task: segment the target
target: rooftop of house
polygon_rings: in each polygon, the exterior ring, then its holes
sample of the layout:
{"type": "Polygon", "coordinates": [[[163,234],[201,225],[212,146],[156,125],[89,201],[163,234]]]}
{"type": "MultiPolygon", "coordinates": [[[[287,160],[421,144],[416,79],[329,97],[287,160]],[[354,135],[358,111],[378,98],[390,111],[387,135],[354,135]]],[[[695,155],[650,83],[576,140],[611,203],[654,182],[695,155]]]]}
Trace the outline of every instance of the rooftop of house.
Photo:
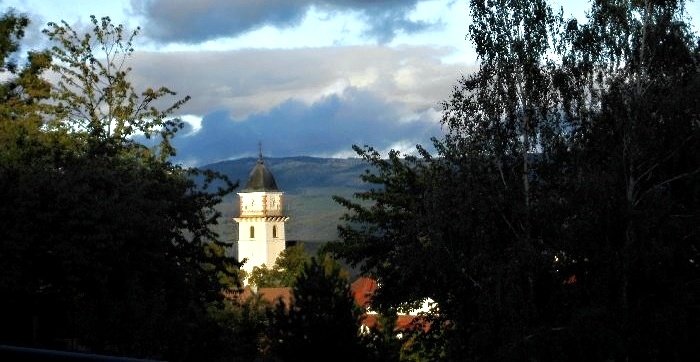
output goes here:
{"type": "Polygon", "coordinates": [[[377,282],[373,279],[365,277],[360,277],[351,284],[351,291],[356,302],[360,307],[364,308],[368,308],[370,305],[371,297],[378,287],[377,282]]]}

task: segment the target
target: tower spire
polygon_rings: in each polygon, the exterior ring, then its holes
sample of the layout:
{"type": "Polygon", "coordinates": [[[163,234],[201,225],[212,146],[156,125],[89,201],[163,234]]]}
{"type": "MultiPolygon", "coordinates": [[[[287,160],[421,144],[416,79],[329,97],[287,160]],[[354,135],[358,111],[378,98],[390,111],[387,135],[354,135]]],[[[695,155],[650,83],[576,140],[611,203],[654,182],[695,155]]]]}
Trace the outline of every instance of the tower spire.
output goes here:
{"type": "Polygon", "coordinates": [[[262,144],[262,142],[260,141],[258,142],[259,150],[259,155],[258,162],[261,163],[263,162],[262,144]]]}

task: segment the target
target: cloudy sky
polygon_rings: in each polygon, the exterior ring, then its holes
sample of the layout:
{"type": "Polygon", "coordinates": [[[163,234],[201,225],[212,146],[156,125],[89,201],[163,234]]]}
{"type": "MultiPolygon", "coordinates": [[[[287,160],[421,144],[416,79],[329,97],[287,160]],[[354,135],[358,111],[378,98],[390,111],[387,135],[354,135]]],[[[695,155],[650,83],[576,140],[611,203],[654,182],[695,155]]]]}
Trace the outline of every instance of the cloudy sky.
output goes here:
{"type": "MultiPolygon", "coordinates": [[[[304,155],[342,157],[353,156],[351,144],[369,144],[380,150],[397,149],[411,152],[416,144],[428,144],[431,136],[440,134],[440,101],[448,98],[452,87],[460,76],[474,69],[476,58],[465,36],[470,22],[466,0],[69,0],[0,0],[0,5],[29,15],[33,22],[26,41],[36,47],[43,46],[40,31],[47,22],[64,20],[77,29],[89,23],[89,15],[106,16],[130,28],[142,27],[133,59],[132,81],[137,90],[165,85],[182,96],[189,95],[193,98],[178,113],[190,125],[176,139],[178,161],[190,165],[199,165],[240,157],[257,155],[257,142],[262,142],[265,155],[271,157],[304,155]]],[[[565,14],[584,15],[585,1],[577,7],[565,4],[565,14]]],[[[687,9],[698,14],[698,4],[690,3],[687,9]]]]}

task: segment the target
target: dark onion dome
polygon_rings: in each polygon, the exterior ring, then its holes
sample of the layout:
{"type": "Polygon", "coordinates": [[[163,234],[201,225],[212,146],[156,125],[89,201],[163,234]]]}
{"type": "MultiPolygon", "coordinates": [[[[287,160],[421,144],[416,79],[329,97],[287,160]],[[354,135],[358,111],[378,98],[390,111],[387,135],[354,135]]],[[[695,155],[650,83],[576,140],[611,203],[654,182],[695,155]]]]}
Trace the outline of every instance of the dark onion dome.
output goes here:
{"type": "Polygon", "coordinates": [[[251,171],[249,175],[249,179],[243,192],[265,191],[280,191],[272,174],[265,166],[262,157],[258,159],[257,163],[251,171]]]}

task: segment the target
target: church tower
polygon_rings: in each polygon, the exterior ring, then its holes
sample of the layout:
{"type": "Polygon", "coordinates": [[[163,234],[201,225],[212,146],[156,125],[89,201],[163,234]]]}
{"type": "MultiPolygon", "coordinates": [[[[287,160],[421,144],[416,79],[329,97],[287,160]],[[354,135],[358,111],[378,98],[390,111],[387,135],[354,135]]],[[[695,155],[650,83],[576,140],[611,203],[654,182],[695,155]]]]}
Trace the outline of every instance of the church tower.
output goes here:
{"type": "Polygon", "coordinates": [[[245,189],[238,193],[239,197],[239,216],[233,219],[238,223],[237,257],[239,261],[247,259],[242,269],[251,274],[253,267],[264,264],[269,267],[273,266],[277,258],[285,247],[285,223],[289,218],[283,212],[283,193],[278,187],[272,174],[265,166],[261,150],[259,157],[249,176],[245,189]]]}

